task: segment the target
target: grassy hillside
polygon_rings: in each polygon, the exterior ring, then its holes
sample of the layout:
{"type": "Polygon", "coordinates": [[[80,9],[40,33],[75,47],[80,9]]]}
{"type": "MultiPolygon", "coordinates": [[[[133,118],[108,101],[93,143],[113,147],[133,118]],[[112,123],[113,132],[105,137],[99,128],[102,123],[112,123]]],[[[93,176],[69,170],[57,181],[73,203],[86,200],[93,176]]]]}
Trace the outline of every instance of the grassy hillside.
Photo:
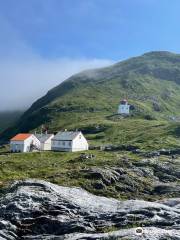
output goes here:
{"type": "Polygon", "coordinates": [[[163,152],[160,156],[152,156],[154,150],[180,148],[180,123],[178,122],[180,114],[180,55],[164,52],[153,52],[102,69],[86,71],[71,77],[55,88],[49,91],[45,96],[34,103],[15,125],[1,134],[0,140],[6,140],[16,133],[40,130],[43,123],[49,127],[49,131],[54,132],[65,128],[70,130],[79,129],[85,134],[91,146],[96,148],[85,153],[94,155],[87,159],[83,159],[80,153],[65,153],[47,152],[20,154],[9,154],[7,145],[0,148],[0,186],[4,186],[13,180],[31,178],[43,179],[58,184],[66,186],[80,186],[95,194],[122,199],[133,199],[137,198],[151,200],[171,197],[174,198],[179,197],[179,158],[178,149],[171,155],[165,155],[168,151],[163,152]],[[134,108],[130,116],[125,118],[116,114],[119,102],[125,96],[134,108]],[[127,148],[136,147],[142,149],[137,154],[127,148]],[[111,145],[107,152],[99,146],[111,145]],[[112,146],[120,148],[112,151],[112,146]]]}
{"type": "Polygon", "coordinates": [[[23,113],[20,111],[9,111],[3,112],[5,111],[1,112],[0,113],[0,133],[1,133],[7,128],[13,125],[20,117],[23,113]]]}
{"type": "Polygon", "coordinates": [[[144,160],[142,156],[138,156],[131,153],[120,151],[122,152],[89,151],[94,157],[90,159],[81,159],[81,153],[69,153],[47,152],[20,154],[0,154],[0,189],[13,180],[32,178],[43,179],[64,186],[74,186],[81,187],[95,194],[122,199],[137,199],[135,198],[150,200],[161,199],[167,197],[179,197],[179,192],[178,188],[179,184],[179,157],[175,160],[170,160],[169,156],[162,156],[158,158],[158,162],[153,159],[146,159],[144,160]]]}
{"type": "Polygon", "coordinates": [[[84,131],[91,143],[96,145],[103,144],[136,144],[143,148],[164,147],[179,147],[179,123],[169,121],[173,116],[174,120],[180,116],[180,55],[167,52],[151,52],[138,57],[121,62],[106,68],[86,71],[73,76],[68,79],[58,86],[51,90],[42,98],[35,102],[27,112],[23,115],[18,123],[12,128],[5,132],[1,137],[2,140],[10,137],[18,132],[22,132],[33,131],[40,128],[42,124],[47,125],[51,131],[57,131],[64,128],[71,129],[80,129],[84,131]],[[119,102],[124,97],[128,98],[130,104],[134,106],[134,110],[131,112],[132,116],[127,119],[119,119],[116,115],[119,102]]]}

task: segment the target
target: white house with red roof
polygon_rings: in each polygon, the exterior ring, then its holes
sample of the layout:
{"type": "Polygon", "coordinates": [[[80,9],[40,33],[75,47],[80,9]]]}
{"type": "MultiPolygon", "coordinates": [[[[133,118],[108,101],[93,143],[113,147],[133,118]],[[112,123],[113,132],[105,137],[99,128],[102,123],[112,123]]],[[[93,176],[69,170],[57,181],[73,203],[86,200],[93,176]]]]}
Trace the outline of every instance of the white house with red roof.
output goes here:
{"type": "Polygon", "coordinates": [[[13,152],[30,152],[34,150],[40,150],[41,146],[40,140],[33,134],[25,133],[22,133],[18,134],[10,140],[10,151],[13,152]]]}
{"type": "Polygon", "coordinates": [[[118,114],[122,114],[129,115],[130,111],[130,105],[128,103],[127,99],[123,99],[122,101],[121,99],[118,109],[118,114]]]}

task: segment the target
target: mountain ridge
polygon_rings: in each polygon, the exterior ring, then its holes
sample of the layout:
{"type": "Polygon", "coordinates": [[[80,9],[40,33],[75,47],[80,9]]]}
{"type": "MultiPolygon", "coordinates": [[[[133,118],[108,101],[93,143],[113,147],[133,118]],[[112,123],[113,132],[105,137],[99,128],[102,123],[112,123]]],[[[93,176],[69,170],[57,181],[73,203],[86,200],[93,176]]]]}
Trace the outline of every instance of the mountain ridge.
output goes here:
{"type": "MultiPolygon", "coordinates": [[[[38,101],[42,99],[48,95],[52,94],[53,96],[53,92],[54,92],[64,85],[71,81],[72,79],[77,78],[79,78],[78,79],[82,77],[83,79],[86,75],[90,75],[91,77],[97,76],[97,72],[100,71],[100,72],[103,71],[109,70],[112,66],[112,68],[126,63],[133,60],[138,59],[144,56],[150,58],[148,57],[154,56],[156,57],[160,55],[160,56],[164,57],[167,55],[172,57],[178,56],[179,58],[179,64],[180,62],[180,54],[176,54],[166,51],[154,51],[143,54],[139,57],[134,57],[127,60],[124,60],[120,62],[118,62],[114,64],[107,67],[95,69],[87,70],[85,70],[81,72],[74,75],[73,75],[64,81],[60,84],[50,90],[41,98],[34,102],[30,108],[31,109],[38,101]]],[[[72,87],[70,84],[66,87],[72,87]]]]}
{"type": "MultiPolygon", "coordinates": [[[[171,118],[175,118],[180,116],[180,55],[164,51],[150,52],[137,57],[132,58],[114,64],[108,67],[84,71],[72,76],[54,88],[48,91],[46,95],[36,101],[23,115],[18,123],[11,129],[6,130],[4,139],[18,132],[34,131],[40,129],[42,124],[48,125],[50,131],[56,131],[63,128],[68,128],[72,129],[79,128],[87,128],[92,125],[110,125],[114,126],[114,121],[110,120],[108,116],[116,114],[120,99],[126,97],[131,105],[133,105],[135,110],[132,113],[131,122],[137,119],[147,119],[167,121],[171,118]]],[[[121,122],[117,123],[117,129],[119,129],[121,122]]]]}
{"type": "MultiPolygon", "coordinates": [[[[94,75],[95,77],[95,72],[97,75],[97,71],[105,71],[112,67],[114,67],[118,66],[122,64],[124,64],[135,59],[139,59],[139,58],[144,56],[150,58],[148,57],[156,56],[154,57],[160,56],[165,57],[166,55],[168,56],[179,57],[179,64],[180,62],[180,54],[177,54],[166,51],[153,51],[144,54],[139,57],[137,57],[129,58],[128,60],[124,60],[120,62],[115,63],[107,67],[99,68],[95,69],[85,70],[81,72],[74,75],[73,75],[61,83],[50,90],[41,98],[34,102],[30,108],[30,109],[41,99],[42,99],[48,95],[53,93],[54,91],[60,89],[58,88],[63,86],[62,85],[70,81],[76,77],[84,77],[84,75],[89,75],[93,77],[94,75]]],[[[67,86],[70,87],[72,86],[67,86]]]]}

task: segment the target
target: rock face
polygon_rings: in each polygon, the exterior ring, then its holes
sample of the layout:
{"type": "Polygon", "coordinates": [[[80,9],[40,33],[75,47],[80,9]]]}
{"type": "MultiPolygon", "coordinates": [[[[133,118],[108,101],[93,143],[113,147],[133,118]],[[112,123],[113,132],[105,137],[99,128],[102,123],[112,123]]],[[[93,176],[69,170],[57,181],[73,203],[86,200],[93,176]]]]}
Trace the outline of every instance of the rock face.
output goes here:
{"type": "Polygon", "coordinates": [[[180,196],[180,158],[174,159],[166,155],[162,161],[157,157],[138,160],[133,160],[128,158],[120,159],[116,165],[117,166],[89,166],[80,170],[78,174],[81,178],[86,179],[92,184],[86,186],[84,183],[84,188],[90,191],[94,190],[97,195],[113,196],[117,198],[138,199],[150,200],[153,201],[158,199],[167,198],[176,198],[180,196]]]}
{"type": "Polygon", "coordinates": [[[58,186],[44,181],[35,180],[17,181],[10,187],[6,191],[5,195],[0,198],[0,240],[13,240],[20,239],[29,240],[36,239],[40,240],[81,239],[139,239],[143,238],[147,240],[166,239],[180,239],[180,198],[166,200],[159,202],[148,202],[139,200],[119,201],[114,199],[110,199],[93,195],[79,188],[71,188],[58,186]],[[139,225],[144,229],[141,237],[136,234],[136,229],[139,225]]]}

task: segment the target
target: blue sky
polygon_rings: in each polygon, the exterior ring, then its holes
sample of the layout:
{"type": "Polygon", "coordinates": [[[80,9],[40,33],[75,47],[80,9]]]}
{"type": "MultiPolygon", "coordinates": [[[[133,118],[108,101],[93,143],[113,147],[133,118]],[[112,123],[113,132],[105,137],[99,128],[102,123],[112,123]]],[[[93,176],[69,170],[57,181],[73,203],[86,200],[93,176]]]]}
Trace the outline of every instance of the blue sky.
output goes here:
{"type": "Polygon", "coordinates": [[[0,74],[1,87],[4,91],[4,95],[0,97],[1,102],[4,101],[4,105],[0,107],[0,109],[15,108],[26,106],[43,94],[50,88],[56,85],[72,74],[87,68],[91,68],[105,66],[114,62],[138,55],[154,50],[165,50],[180,53],[180,29],[179,25],[180,19],[180,0],[26,0],[0,0],[0,65],[1,69],[0,74]],[[9,97],[7,93],[10,90],[15,93],[9,97]],[[24,84],[28,87],[23,89],[18,87],[24,84]]]}

